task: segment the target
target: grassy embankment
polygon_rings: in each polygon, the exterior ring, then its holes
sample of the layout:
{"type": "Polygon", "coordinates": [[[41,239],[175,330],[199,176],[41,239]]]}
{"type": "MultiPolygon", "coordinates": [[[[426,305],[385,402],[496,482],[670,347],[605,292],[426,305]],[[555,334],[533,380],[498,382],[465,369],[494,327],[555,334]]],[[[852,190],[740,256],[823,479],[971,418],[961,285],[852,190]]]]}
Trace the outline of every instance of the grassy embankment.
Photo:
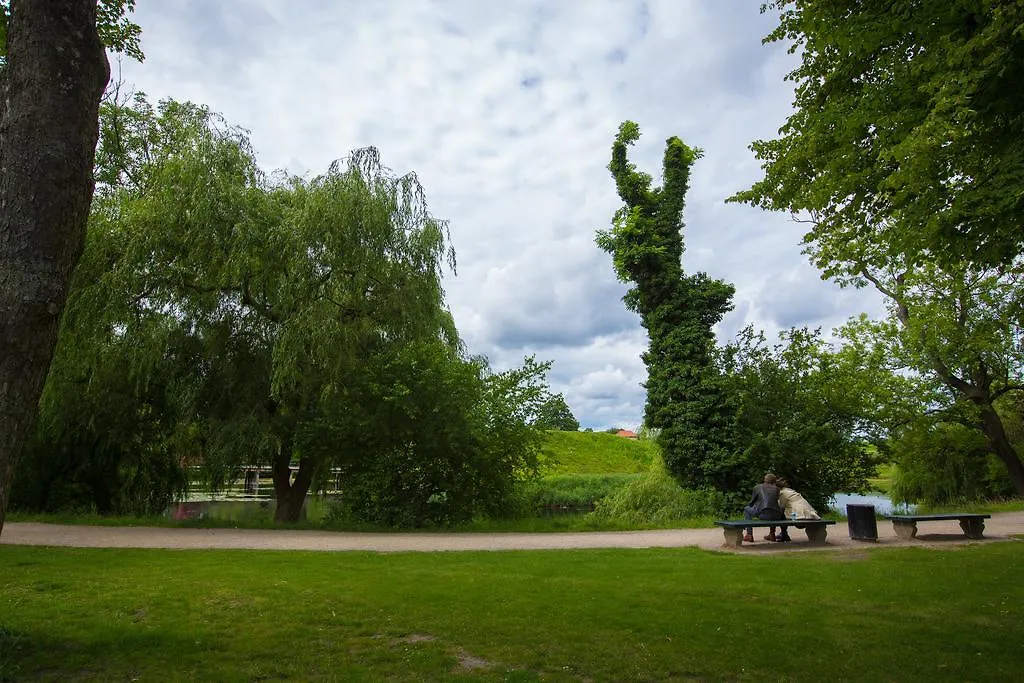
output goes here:
{"type": "Polygon", "coordinates": [[[751,555],[681,549],[373,554],[257,551],[179,551],[40,548],[0,546],[0,680],[89,681],[131,680],[548,681],[702,680],[801,681],[990,681],[1018,679],[1024,630],[1024,589],[1017,577],[1024,560],[1024,542],[991,542],[939,551],[917,548],[751,555]]]}

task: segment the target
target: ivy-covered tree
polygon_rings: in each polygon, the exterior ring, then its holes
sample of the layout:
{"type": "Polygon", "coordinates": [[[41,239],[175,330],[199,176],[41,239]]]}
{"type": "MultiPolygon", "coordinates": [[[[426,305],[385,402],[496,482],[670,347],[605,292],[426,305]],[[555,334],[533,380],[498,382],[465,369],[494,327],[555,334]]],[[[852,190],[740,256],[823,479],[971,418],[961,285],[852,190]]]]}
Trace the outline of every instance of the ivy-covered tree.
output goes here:
{"type": "Polygon", "coordinates": [[[559,393],[551,396],[545,400],[538,410],[537,416],[534,422],[534,426],[540,429],[564,431],[578,431],[580,426],[565,400],[563,395],[559,393]]]}
{"type": "Polygon", "coordinates": [[[627,160],[627,150],[640,136],[638,124],[628,120],[621,125],[613,145],[609,167],[624,205],[615,214],[611,231],[598,231],[597,244],[612,255],[615,272],[621,281],[633,284],[623,299],[629,309],[638,313],[649,337],[649,349],[642,355],[648,372],[645,423],[659,432],[666,465],[682,485],[690,487],[711,486],[727,491],[739,484],[733,464],[733,411],[714,360],[715,336],[712,329],[730,309],[734,287],[701,273],[686,275],[682,268],[682,217],[692,164],[701,157],[701,151],[688,146],[675,136],[667,140],[663,164],[663,187],[651,188],[651,176],[638,170],[627,160]]]}

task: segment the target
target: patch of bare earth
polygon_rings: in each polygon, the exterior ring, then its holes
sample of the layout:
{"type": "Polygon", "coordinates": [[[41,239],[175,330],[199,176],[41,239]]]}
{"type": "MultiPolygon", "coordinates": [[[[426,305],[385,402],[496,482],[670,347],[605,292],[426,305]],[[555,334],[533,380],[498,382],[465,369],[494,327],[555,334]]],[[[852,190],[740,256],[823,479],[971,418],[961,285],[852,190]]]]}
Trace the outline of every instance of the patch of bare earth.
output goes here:
{"type": "Polygon", "coordinates": [[[475,670],[492,668],[494,664],[484,659],[472,655],[461,649],[457,651],[457,658],[462,669],[467,670],[475,670]]]}

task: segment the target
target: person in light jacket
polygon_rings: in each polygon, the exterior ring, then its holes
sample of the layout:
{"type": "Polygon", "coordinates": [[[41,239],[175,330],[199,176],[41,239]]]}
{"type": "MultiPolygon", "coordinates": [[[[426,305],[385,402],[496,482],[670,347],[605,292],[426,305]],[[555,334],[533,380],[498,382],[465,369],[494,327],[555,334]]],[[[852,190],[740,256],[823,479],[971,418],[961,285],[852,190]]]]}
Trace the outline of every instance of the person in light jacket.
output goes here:
{"type": "MultiPolygon", "coordinates": [[[[779,505],[782,510],[785,519],[810,519],[817,520],[822,518],[800,493],[791,488],[785,478],[780,478],[776,481],[779,488],[779,505]]],[[[787,527],[782,527],[779,534],[775,540],[779,542],[787,542],[791,540],[789,536],[787,527]]],[[[770,535],[774,535],[774,528],[772,528],[770,535]]]]}

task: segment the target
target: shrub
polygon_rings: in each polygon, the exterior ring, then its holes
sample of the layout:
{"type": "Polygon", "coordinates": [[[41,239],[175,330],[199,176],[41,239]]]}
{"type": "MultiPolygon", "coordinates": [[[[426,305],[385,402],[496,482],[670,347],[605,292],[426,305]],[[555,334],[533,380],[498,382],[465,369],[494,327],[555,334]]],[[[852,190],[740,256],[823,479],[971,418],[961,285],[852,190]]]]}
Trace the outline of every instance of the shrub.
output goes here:
{"type": "Polygon", "coordinates": [[[542,507],[557,507],[588,508],[642,476],[638,474],[576,474],[574,475],[553,475],[527,483],[522,488],[523,509],[531,513],[542,507]]]}
{"type": "Polygon", "coordinates": [[[711,490],[693,490],[681,488],[672,477],[664,473],[652,473],[638,477],[598,502],[592,514],[601,519],[616,520],[632,525],[659,525],[678,520],[721,515],[726,507],[726,499],[722,493],[711,490]]]}
{"type": "Polygon", "coordinates": [[[891,496],[895,500],[933,505],[954,504],[1010,495],[1014,492],[1004,465],[988,451],[985,437],[977,430],[955,423],[922,423],[912,427],[892,445],[897,467],[894,473],[891,496]]]}

